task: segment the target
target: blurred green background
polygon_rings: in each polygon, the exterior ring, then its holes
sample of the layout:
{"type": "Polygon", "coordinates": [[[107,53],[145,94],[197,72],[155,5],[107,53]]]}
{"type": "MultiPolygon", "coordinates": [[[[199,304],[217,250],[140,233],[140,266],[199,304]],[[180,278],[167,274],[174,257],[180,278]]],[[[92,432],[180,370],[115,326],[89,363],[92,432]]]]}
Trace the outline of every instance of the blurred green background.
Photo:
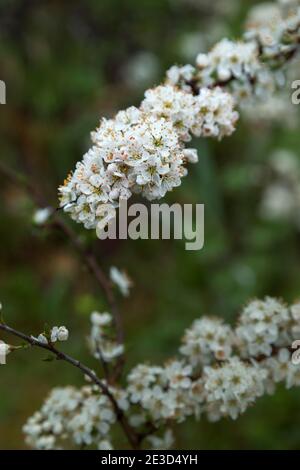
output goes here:
{"type": "MultiPolygon", "coordinates": [[[[92,0],[86,1],[0,0],[0,33],[1,77],[7,84],[7,104],[0,107],[1,161],[27,176],[51,204],[57,205],[57,187],[89,146],[89,134],[103,115],[109,116],[129,105],[139,103],[146,88],[161,82],[166,69],[175,63],[187,63],[222,37],[240,37],[247,11],[256,2],[232,0],[92,0]]],[[[270,153],[280,147],[299,153],[299,126],[285,126],[286,115],[278,121],[263,125],[242,118],[234,136],[219,143],[206,140],[196,141],[200,156],[199,164],[191,166],[182,186],[168,196],[168,201],[205,204],[205,247],[199,252],[185,251],[183,241],[99,241],[90,233],[66,219],[88,244],[92,244],[100,263],[108,270],[111,265],[127,269],[135,284],[130,297],[120,303],[126,329],[128,369],[141,361],[161,362],[176,353],[183,332],[194,319],[204,314],[218,315],[233,323],[241,306],[250,298],[268,295],[280,296],[289,302],[300,296],[300,229],[291,221],[262,219],[259,209],[265,183],[263,178],[255,178],[267,164],[270,153]]],[[[97,363],[88,354],[85,339],[90,311],[107,309],[104,298],[73,249],[60,233],[38,228],[32,224],[32,215],[36,207],[26,193],[1,174],[0,237],[0,296],[7,322],[28,333],[39,334],[46,322],[52,325],[66,324],[72,334],[63,348],[96,369],[97,363]]],[[[299,390],[287,391],[279,387],[274,397],[263,397],[237,421],[223,420],[216,424],[209,424],[205,418],[196,423],[192,419],[175,428],[176,449],[300,449],[300,409],[299,390]]],[[[83,380],[78,371],[58,362],[44,362],[42,351],[30,350],[9,355],[7,365],[0,370],[0,449],[25,449],[21,428],[25,420],[38,408],[51,387],[70,383],[81,385],[83,380]]],[[[118,448],[124,448],[123,438],[118,438],[118,448]]]]}

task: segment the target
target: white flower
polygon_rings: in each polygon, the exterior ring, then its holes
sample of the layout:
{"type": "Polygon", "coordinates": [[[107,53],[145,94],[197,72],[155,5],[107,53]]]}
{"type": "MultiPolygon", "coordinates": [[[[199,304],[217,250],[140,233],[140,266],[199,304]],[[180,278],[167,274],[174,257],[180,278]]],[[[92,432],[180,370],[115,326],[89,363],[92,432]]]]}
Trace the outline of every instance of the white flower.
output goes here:
{"type": "MultiPolygon", "coordinates": [[[[40,335],[36,338],[40,343],[44,344],[48,344],[48,341],[45,335],[43,334],[38,334],[40,335]]],[[[35,339],[34,336],[33,338],[35,339]]]]}
{"type": "Polygon", "coordinates": [[[92,312],[91,317],[91,321],[92,325],[90,334],[88,339],[91,350],[95,358],[99,359],[106,362],[111,362],[116,358],[124,353],[124,345],[117,342],[114,338],[111,332],[112,317],[110,313],[106,312],[102,313],[96,312],[92,312]]]}
{"type": "Polygon", "coordinates": [[[234,101],[231,95],[223,91],[219,86],[211,90],[206,88],[201,89],[199,94],[195,99],[196,113],[195,122],[192,131],[196,136],[213,137],[220,139],[233,133],[235,129],[235,124],[239,116],[237,112],[234,109],[234,101]]]}
{"type": "Polygon", "coordinates": [[[113,387],[109,387],[109,388],[115,399],[120,409],[124,411],[128,410],[130,405],[129,404],[129,400],[127,391],[120,388],[113,387]]]}
{"type": "Polygon", "coordinates": [[[119,289],[123,296],[127,297],[129,294],[129,290],[132,285],[132,282],[128,276],[124,271],[120,271],[119,269],[115,267],[111,267],[110,270],[110,277],[112,281],[119,289]]]}
{"type": "Polygon", "coordinates": [[[96,326],[103,326],[111,324],[112,320],[112,318],[111,314],[106,312],[102,313],[96,312],[96,311],[91,313],[91,323],[96,326]]]}
{"type": "Polygon", "coordinates": [[[258,356],[261,354],[267,356],[271,355],[273,345],[280,345],[286,338],[284,333],[290,323],[290,318],[289,311],[283,303],[276,299],[267,297],[263,300],[256,300],[247,304],[239,318],[239,324],[236,330],[237,337],[242,354],[253,356],[258,356]]]}
{"type": "Polygon", "coordinates": [[[255,42],[250,42],[246,43],[240,42],[234,42],[227,39],[223,39],[213,47],[213,49],[207,54],[206,58],[201,57],[199,75],[205,87],[213,83],[212,75],[215,73],[220,81],[226,81],[233,77],[240,79],[242,81],[247,81],[249,78],[254,76],[259,67],[258,58],[258,49],[255,42]],[[204,68],[202,64],[206,60],[207,64],[204,68]]]}
{"type": "Polygon", "coordinates": [[[196,68],[189,64],[184,66],[180,67],[174,65],[168,70],[166,75],[167,77],[167,83],[171,84],[172,85],[179,85],[182,89],[187,91],[191,91],[191,88],[189,84],[194,77],[196,72],[196,68]]]}
{"type": "Polygon", "coordinates": [[[145,94],[145,98],[141,104],[141,109],[148,113],[150,112],[158,118],[162,118],[167,119],[172,122],[180,137],[184,141],[188,141],[191,139],[190,132],[194,122],[194,109],[195,99],[190,93],[179,90],[169,84],[165,86],[159,86],[153,89],[147,90],[145,94]]]}
{"type": "Polygon", "coordinates": [[[222,360],[226,359],[231,355],[234,342],[234,337],[233,332],[230,326],[224,324],[222,320],[215,318],[203,317],[203,318],[195,320],[191,328],[187,329],[184,337],[183,338],[183,344],[180,350],[181,354],[187,356],[194,367],[198,364],[203,365],[208,364],[215,360],[222,360]]]}
{"type": "Polygon", "coordinates": [[[206,54],[202,53],[199,53],[196,58],[196,64],[199,69],[204,68],[208,66],[209,64],[209,58],[206,54]]]}
{"type": "MultiPolygon", "coordinates": [[[[247,365],[242,362],[236,357],[232,357],[225,364],[220,367],[215,368],[211,367],[205,367],[204,372],[204,387],[207,394],[207,401],[213,404],[214,411],[213,416],[219,415],[220,417],[229,415],[232,419],[236,419],[238,415],[244,412],[247,408],[257,397],[261,396],[264,390],[264,381],[267,376],[267,370],[258,367],[247,365]]],[[[208,413],[210,414],[210,410],[208,407],[208,413]]]]}
{"type": "Polygon", "coordinates": [[[187,389],[191,387],[191,382],[192,366],[186,365],[182,362],[178,361],[173,361],[165,367],[164,373],[167,380],[171,388],[176,388],[174,389],[180,388],[187,389]]]}
{"type": "Polygon", "coordinates": [[[246,39],[256,40],[261,46],[266,57],[272,58],[282,51],[289,51],[293,44],[299,36],[300,13],[297,2],[282,0],[282,5],[266,4],[258,5],[251,10],[246,23],[246,39]],[[288,42],[285,40],[289,38],[288,42]]]}
{"type": "Polygon", "coordinates": [[[275,383],[285,381],[287,377],[289,365],[291,361],[291,356],[289,352],[286,348],[281,348],[278,352],[276,356],[268,358],[264,361],[263,366],[268,370],[269,374],[269,379],[275,383]]]}
{"type": "Polygon", "coordinates": [[[51,329],[50,336],[50,341],[53,343],[57,341],[65,341],[68,339],[69,335],[69,333],[65,326],[61,326],[59,327],[55,326],[51,329]]]}
{"type": "Polygon", "coordinates": [[[0,342],[0,358],[2,358],[4,357],[11,352],[11,346],[1,341],[0,342]]]}
{"type": "Polygon", "coordinates": [[[197,149],[189,148],[188,149],[184,149],[183,152],[184,158],[190,163],[197,163],[198,161],[198,156],[197,149]]]}
{"type": "Polygon", "coordinates": [[[69,331],[63,326],[62,326],[58,329],[57,338],[60,341],[64,341],[68,340],[69,335],[69,331]]]}
{"type": "MultiPolygon", "coordinates": [[[[124,345],[113,342],[106,341],[105,343],[102,343],[101,352],[102,357],[105,362],[109,362],[120,356],[124,353],[124,345]]],[[[97,358],[97,353],[96,356],[97,358]]]]}
{"type": "Polygon", "coordinates": [[[45,207],[47,208],[43,208],[36,210],[33,216],[33,222],[37,225],[41,225],[45,224],[53,212],[53,209],[49,207],[45,207]]]}

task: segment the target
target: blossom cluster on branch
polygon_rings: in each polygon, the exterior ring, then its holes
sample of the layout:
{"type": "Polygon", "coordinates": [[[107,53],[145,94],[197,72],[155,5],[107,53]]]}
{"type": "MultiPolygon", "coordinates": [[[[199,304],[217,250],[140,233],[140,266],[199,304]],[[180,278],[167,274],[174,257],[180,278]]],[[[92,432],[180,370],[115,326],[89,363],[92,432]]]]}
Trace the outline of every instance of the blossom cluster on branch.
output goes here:
{"type": "Polygon", "coordinates": [[[84,156],[82,161],[78,163],[74,172],[60,188],[60,203],[73,219],[84,224],[85,228],[94,228],[107,216],[108,206],[117,207],[120,199],[127,199],[134,193],[140,193],[149,200],[162,198],[169,191],[181,184],[181,178],[187,174],[186,162],[198,162],[197,151],[183,145],[191,139],[191,135],[221,137],[232,134],[238,116],[231,96],[219,88],[202,90],[198,96],[193,96],[170,85],[165,85],[147,91],[140,108],[132,107],[118,113],[114,119],[102,120],[98,129],[92,133],[93,146],[84,156]]]}
{"type": "MultiPolygon", "coordinates": [[[[225,324],[220,318],[204,317],[197,319],[185,333],[179,350],[180,356],[170,359],[162,366],[139,364],[128,373],[126,385],[122,388],[107,384],[119,407],[126,415],[130,424],[139,436],[147,436],[146,446],[165,447],[172,444],[170,425],[182,422],[191,416],[197,419],[204,413],[210,421],[216,421],[224,417],[235,419],[264,394],[273,392],[277,382],[284,382],[287,388],[300,385],[300,367],[291,361],[291,345],[300,335],[300,302],[287,307],[282,301],[267,297],[262,300],[251,300],[242,310],[235,327],[225,324]]],[[[109,432],[117,417],[109,399],[97,387],[88,385],[78,389],[71,387],[54,389],[40,410],[30,418],[24,427],[27,443],[39,449],[59,448],[66,443],[83,446],[96,446],[100,449],[112,448],[109,432]]],[[[111,322],[110,314],[94,312],[91,317],[92,325],[91,339],[94,343],[94,351],[105,349],[108,337],[103,334],[103,328],[111,322]]],[[[113,354],[105,360],[114,362],[113,354]]]]}
{"type": "Polygon", "coordinates": [[[285,84],[284,66],[288,60],[295,56],[298,51],[300,42],[300,7],[293,2],[286,6],[274,5],[271,14],[268,7],[267,10],[254,8],[255,14],[249,15],[243,40],[235,41],[226,38],[217,43],[207,54],[201,53],[197,56],[195,65],[186,65],[182,67],[174,66],[167,71],[167,82],[186,90],[197,94],[202,87],[211,87],[219,86],[231,93],[240,105],[247,103],[254,98],[265,98],[272,95],[276,89],[285,84]]]}

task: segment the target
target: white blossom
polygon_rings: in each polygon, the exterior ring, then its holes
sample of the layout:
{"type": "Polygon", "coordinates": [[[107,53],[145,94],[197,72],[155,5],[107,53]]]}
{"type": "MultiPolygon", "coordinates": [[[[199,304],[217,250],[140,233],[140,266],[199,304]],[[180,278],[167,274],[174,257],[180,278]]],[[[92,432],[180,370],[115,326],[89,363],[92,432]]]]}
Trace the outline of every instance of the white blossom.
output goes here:
{"type": "Polygon", "coordinates": [[[126,272],[122,271],[121,271],[117,268],[113,266],[110,269],[110,277],[113,283],[117,286],[124,297],[128,297],[130,288],[132,286],[132,282],[126,272]]]}
{"type": "Polygon", "coordinates": [[[252,301],[245,306],[239,318],[238,326],[236,329],[236,333],[241,353],[245,355],[256,356],[262,355],[271,356],[273,346],[281,345],[282,341],[286,340],[285,333],[290,323],[290,315],[286,306],[278,300],[268,297],[263,300],[256,300],[252,301]]]}
{"type": "Polygon", "coordinates": [[[216,318],[202,317],[201,319],[195,320],[191,328],[187,329],[184,337],[183,338],[183,344],[180,350],[181,354],[187,356],[192,365],[195,366],[198,364],[209,364],[214,361],[227,359],[231,354],[234,341],[233,331],[229,325],[225,325],[222,320],[216,318]]]}
{"type": "Polygon", "coordinates": [[[207,396],[207,400],[212,409],[208,408],[208,416],[213,420],[229,415],[232,419],[236,419],[238,415],[244,412],[250,404],[254,402],[256,398],[262,395],[264,391],[264,381],[267,376],[266,370],[255,366],[246,365],[238,357],[232,357],[223,365],[219,367],[214,367],[206,366],[204,370],[204,386],[207,396]]]}
{"type": "Polygon", "coordinates": [[[8,344],[2,341],[0,343],[0,357],[4,357],[12,351],[12,347],[8,344]]]}
{"type": "Polygon", "coordinates": [[[117,342],[114,338],[111,331],[112,321],[113,321],[111,313],[106,312],[100,313],[95,311],[91,313],[90,321],[91,319],[91,329],[90,334],[88,339],[91,350],[95,358],[105,362],[111,362],[116,358],[124,353],[124,345],[117,342]]]}
{"type": "Polygon", "coordinates": [[[99,327],[111,324],[112,320],[112,318],[111,314],[107,312],[101,313],[95,311],[91,313],[91,324],[99,327]]]}
{"type": "MultiPolygon", "coordinates": [[[[43,334],[39,334],[37,338],[36,338],[40,343],[44,344],[48,344],[48,341],[45,335],[43,334]]],[[[35,339],[34,336],[33,339],[35,339]]]]}
{"type": "Polygon", "coordinates": [[[61,326],[59,327],[55,326],[51,329],[50,336],[50,341],[53,343],[57,341],[65,341],[68,339],[69,335],[69,333],[66,327],[65,326],[61,326]]]}
{"type": "Polygon", "coordinates": [[[53,209],[49,207],[45,207],[45,208],[38,209],[34,212],[33,216],[33,220],[34,224],[38,225],[42,225],[45,224],[53,212],[53,209]]]}

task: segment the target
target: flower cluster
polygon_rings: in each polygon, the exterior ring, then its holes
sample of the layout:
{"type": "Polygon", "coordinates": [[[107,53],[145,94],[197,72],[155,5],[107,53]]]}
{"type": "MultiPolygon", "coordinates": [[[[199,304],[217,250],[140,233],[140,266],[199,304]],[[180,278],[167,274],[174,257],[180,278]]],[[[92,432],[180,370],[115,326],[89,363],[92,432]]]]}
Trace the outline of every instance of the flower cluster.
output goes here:
{"type": "Polygon", "coordinates": [[[133,192],[140,192],[150,200],[162,197],[173,188],[180,185],[181,178],[185,174],[183,149],[172,123],[163,118],[158,119],[133,107],[118,113],[114,119],[102,121],[99,128],[92,135],[94,145],[77,165],[75,171],[60,189],[60,202],[65,211],[69,213],[73,219],[84,224],[85,228],[94,228],[107,214],[109,206],[118,208],[119,198],[128,199],[133,192]]]}
{"type": "Polygon", "coordinates": [[[280,2],[277,4],[264,4],[254,7],[249,14],[246,24],[246,30],[245,37],[251,40],[255,40],[259,46],[265,59],[269,59],[276,60],[281,54],[286,55],[293,53],[295,45],[299,42],[300,34],[300,6],[298,1],[289,1],[284,4],[280,2]]]}
{"type": "Polygon", "coordinates": [[[250,98],[257,97],[262,98],[269,97],[277,88],[285,83],[285,78],[282,68],[286,61],[294,57],[298,51],[300,40],[300,8],[297,2],[288,2],[290,5],[260,5],[252,10],[246,23],[246,31],[242,41],[233,41],[226,38],[217,43],[207,54],[203,53],[198,54],[195,65],[175,66],[171,67],[167,73],[167,82],[198,94],[202,87],[213,87],[220,85],[228,90],[240,104],[248,104],[250,98]]]}
{"type": "Polygon", "coordinates": [[[199,54],[196,59],[196,65],[199,70],[198,74],[198,78],[203,83],[210,85],[214,85],[216,79],[221,82],[225,82],[233,78],[243,81],[250,80],[254,78],[260,66],[258,58],[258,53],[256,45],[253,41],[248,43],[231,41],[225,38],[215,45],[208,54],[199,54]]]}
{"type": "Polygon", "coordinates": [[[291,339],[288,333],[288,328],[291,321],[290,313],[285,305],[279,300],[267,297],[263,300],[255,300],[248,303],[244,308],[239,318],[238,326],[236,329],[236,333],[239,349],[243,357],[251,356],[254,357],[261,355],[268,356],[272,354],[272,348],[291,343],[291,339]]]}
{"type": "Polygon", "coordinates": [[[128,386],[127,390],[130,402],[134,405],[139,404],[142,411],[151,417],[151,421],[155,422],[157,426],[169,420],[182,421],[188,416],[192,414],[200,414],[200,405],[202,401],[202,395],[198,393],[201,384],[192,383],[192,366],[182,361],[172,360],[163,367],[143,365],[143,364],[137,366],[128,374],[128,386]]]}
{"type": "Polygon", "coordinates": [[[91,315],[91,331],[89,337],[89,344],[94,357],[105,362],[111,362],[117,357],[124,353],[124,346],[113,339],[111,331],[112,321],[112,315],[106,312],[104,313],[93,312],[91,315]]]}
{"type": "Polygon", "coordinates": [[[197,151],[184,146],[193,136],[221,138],[233,133],[238,116],[234,108],[234,100],[245,105],[250,102],[249,98],[267,96],[284,82],[284,75],[281,69],[285,62],[296,54],[300,41],[300,8],[288,8],[288,13],[278,11],[275,16],[276,20],[270,21],[262,10],[254,12],[247,23],[247,31],[243,41],[221,40],[206,54],[198,54],[195,65],[174,66],[168,71],[165,84],[147,91],[139,109],[134,106],[120,112],[112,119],[102,119],[99,128],[91,134],[93,145],[59,189],[60,205],[76,221],[83,224],[87,229],[98,228],[101,232],[115,215],[120,199],[127,199],[134,193],[140,193],[149,200],[158,199],[181,184],[181,180],[187,173],[186,162],[197,162],[197,151]]]}
{"type": "MultiPolygon", "coordinates": [[[[161,435],[160,431],[172,423],[181,423],[191,415],[197,419],[204,413],[212,422],[228,416],[235,419],[262,395],[273,392],[277,382],[284,382],[287,388],[300,385],[300,366],[291,360],[292,341],[300,337],[300,301],[288,306],[279,300],[267,297],[262,300],[252,300],[243,309],[234,328],[217,318],[204,317],[195,321],[185,334],[179,351],[181,356],[168,361],[162,366],[139,364],[129,372],[125,388],[115,388],[103,381],[132,428],[139,435],[147,436],[147,442],[154,448],[169,448],[173,440],[169,428],[161,435]]],[[[36,448],[42,449],[59,448],[67,443],[82,446],[96,446],[102,449],[112,448],[108,436],[111,427],[118,417],[109,397],[95,386],[86,386],[80,389],[69,387],[62,389],[54,389],[40,410],[32,416],[24,427],[27,443],[36,448]]],[[[111,323],[111,314],[94,312],[92,316],[92,330],[90,338],[93,354],[97,356],[99,343],[103,354],[108,335],[106,329],[111,323]]]]}
{"type": "Polygon", "coordinates": [[[225,325],[221,319],[217,318],[201,317],[203,318],[195,320],[191,328],[187,329],[185,335],[182,340],[183,344],[180,349],[181,354],[187,357],[190,362],[193,366],[209,364],[218,360],[222,360],[226,359],[231,355],[233,343],[233,333],[232,329],[229,325],[225,325]]]}
{"type": "MultiPolygon", "coordinates": [[[[197,96],[194,96],[190,93],[179,90],[171,85],[165,85],[146,91],[144,100],[140,107],[147,112],[150,112],[158,118],[164,118],[172,122],[181,140],[187,143],[191,138],[191,134],[197,137],[203,136],[208,137],[222,138],[233,133],[235,123],[238,118],[238,113],[233,111],[234,105],[232,97],[228,94],[223,92],[219,86],[213,89],[203,88],[197,96]]],[[[192,160],[193,163],[197,161],[196,152],[195,150],[195,156],[192,160]]]]}
{"type": "Polygon", "coordinates": [[[234,102],[230,95],[218,88],[213,90],[203,89],[197,98],[172,86],[161,86],[147,92],[140,108],[132,107],[118,113],[114,119],[103,119],[98,129],[92,133],[93,146],[84,156],[82,161],[77,164],[74,172],[59,189],[61,206],[75,220],[84,224],[85,228],[95,228],[101,221],[104,227],[109,221],[108,212],[114,217],[114,208],[118,207],[119,199],[128,199],[132,193],[140,193],[149,200],[162,198],[167,192],[180,185],[182,177],[187,175],[186,162],[197,162],[197,152],[193,149],[185,149],[184,143],[191,139],[191,134],[221,138],[232,133],[238,116],[234,108],[234,102]]]}
{"type": "MultiPolygon", "coordinates": [[[[185,86],[194,87],[201,92],[201,87],[206,87],[227,86],[228,91],[234,96],[237,102],[241,104],[246,103],[255,96],[263,97],[268,92],[269,94],[275,90],[276,83],[283,79],[280,71],[276,74],[260,61],[259,47],[256,42],[252,41],[247,42],[239,41],[232,41],[225,38],[215,45],[208,54],[201,53],[197,56],[192,79],[185,82],[185,86]]],[[[177,86],[175,69],[173,68],[167,72],[167,82],[177,86]]]]}
{"type": "Polygon", "coordinates": [[[180,351],[184,358],[183,360],[172,360],[163,367],[144,365],[139,365],[129,373],[127,392],[132,405],[139,404],[141,408],[157,425],[173,420],[180,422],[190,415],[198,417],[205,412],[210,420],[215,421],[224,416],[229,416],[234,419],[264,393],[269,393],[276,382],[284,380],[288,388],[294,385],[300,385],[300,367],[292,364],[289,349],[293,341],[300,333],[300,303],[296,303],[289,308],[277,299],[267,297],[262,300],[253,300],[244,307],[235,328],[225,324],[218,318],[202,318],[195,321],[191,328],[186,331],[180,351]]]}
{"type": "Polygon", "coordinates": [[[206,366],[204,369],[204,382],[205,394],[207,402],[206,410],[208,417],[211,421],[217,421],[223,416],[229,416],[234,420],[249,407],[248,406],[264,393],[264,382],[267,377],[267,372],[264,368],[249,365],[244,363],[237,357],[232,357],[222,367],[214,367],[206,366]]]}
{"type": "Polygon", "coordinates": [[[268,371],[268,375],[265,387],[267,393],[274,393],[275,384],[281,382],[285,383],[287,389],[296,386],[300,386],[300,367],[292,363],[290,351],[286,348],[282,348],[278,350],[276,355],[268,358],[263,361],[262,366],[268,371]]]}
{"type": "Polygon", "coordinates": [[[26,443],[34,448],[42,450],[57,449],[61,449],[65,442],[72,446],[76,446],[83,447],[88,445],[95,444],[101,449],[110,449],[111,445],[107,438],[111,426],[115,421],[115,416],[110,401],[105,395],[96,393],[91,386],[86,386],[80,389],[76,389],[72,387],[58,388],[53,389],[49,396],[44,403],[40,410],[30,417],[23,429],[26,436],[26,443]]]}

